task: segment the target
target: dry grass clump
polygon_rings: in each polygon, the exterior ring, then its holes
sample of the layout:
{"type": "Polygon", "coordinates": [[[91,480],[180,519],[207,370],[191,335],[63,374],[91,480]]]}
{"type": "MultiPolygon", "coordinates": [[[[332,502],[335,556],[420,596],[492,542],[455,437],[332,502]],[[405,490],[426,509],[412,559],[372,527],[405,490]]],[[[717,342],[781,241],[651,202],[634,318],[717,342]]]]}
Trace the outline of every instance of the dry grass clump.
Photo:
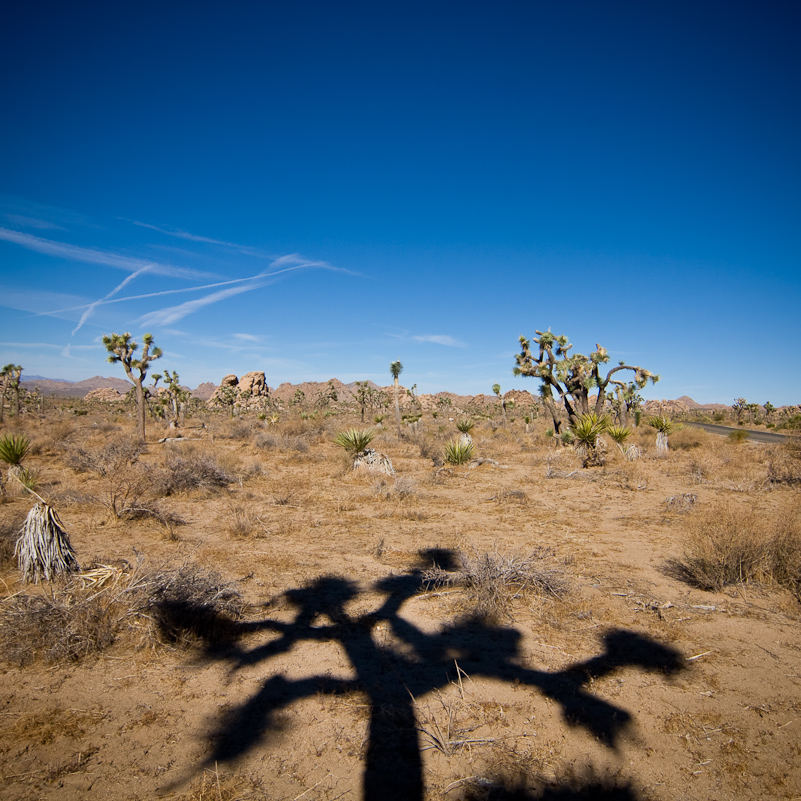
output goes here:
{"type": "Polygon", "coordinates": [[[373,482],[373,489],[376,494],[386,499],[404,500],[412,497],[417,494],[417,485],[414,479],[406,477],[398,477],[393,480],[381,477],[373,482]]]}
{"type": "Polygon", "coordinates": [[[141,562],[132,573],[107,565],[99,565],[77,576],[72,582],[50,596],[21,594],[9,598],[0,609],[0,654],[9,664],[24,665],[39,660],[49,663],[77,661],[107,649],[116,643],[126,641],[133,646],[140,647],[161,642],[184,647],[198,643],[219,644],[229,640],[234,621],[242,615],[244,604],[238,591],[215,572],[189,563],[178,567],[141,572],[141,562]]]}
{"type": "Polygon", "coordinates": [[[143,450],[143,446],[139,441],[123,439],[111,442],[101,447],[87,449],[78,445],[68,446],[68,454],[70,466],[78,472],[92,472],[103,477],[116,473],[137,461],[143,450]]]}
{"type": "Polygon", "coordinates": [[[671,564],[671,571],[686,581],[702,589],[717,591],[728,585],[752,582],[777,583],[789,589],[801,600],[801,505],[797,500],[772,511],[752,507],[744,508],[730,504],[715,505],[700,511],[688,519],[686,527],[687,540],[683,559],[671,564]]]}
{"type": "Polygon", "coordinates": [[[801,436],[795,435],[789,438],[787,443],[772,450],[768,463],[768,479],[773,484],[783,484],[794,485],[801,484],[801,436]]]}
{"type": "Polygon", "coordinates": [[[293,451],[300,453],[307,453],[309,445],[302,438],[295,436],[278,436],[269,434],[260,433],[254,439],[253,443],[256,448],[264,450],[293,451]]]}
{"type": "Polygon", "coordinates": [[[165,469],[159,478],[157,493],[167,495],[194,490],[212,490],[225,487],[234,482],[235,478],[226,471],[210,453],[202,453],[192,447],[168,452],[165,461],[165,469]]]}
{"type": "Polygon", "coordinates": [[[567,593],[569,586],[564,563],[557,559],[554,551],[550,548],[540,547],[528,555],[503,554],[495,550],[481,553],[458,550],[455,555],[456,570],[446,571],[436,565],[424,573],[424,579],[429,587],[455,586],[461,588],[466,596],[471,616],[488,621],[511,618],[510,610],[512,602],[528,595],[559,597],[567,593]]]}

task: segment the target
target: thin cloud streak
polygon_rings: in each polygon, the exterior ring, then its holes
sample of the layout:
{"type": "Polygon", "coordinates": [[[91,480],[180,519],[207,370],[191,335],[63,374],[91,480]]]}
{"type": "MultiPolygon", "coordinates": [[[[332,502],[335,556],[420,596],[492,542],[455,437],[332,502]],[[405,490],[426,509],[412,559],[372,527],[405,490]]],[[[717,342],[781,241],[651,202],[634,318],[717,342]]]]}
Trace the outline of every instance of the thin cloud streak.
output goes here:
{"type": "Polygon", "coordinates": [[[214,274],[183,268],[179,268],[133,257],[128,257],[84,247],[71,245],[0,227],[0,239],[14,243],[33,251],[60,258],[92,264],[99,264],[136,273],[146,267],[153,274],[169,277],[196,280],[200,278],[212,278],[214,274]]]}
{"type": "Polygon", "coordinates": [[[432,343],[450,347],[462,348],[466,348],[467,344],[448,335],[417,335],[412,337],[416,342],[432,343]]]}
{"type": "Polygon", "coordinates": [[[129,275],[117,286],[103,298],[90,304],[85,310],[78,323],[71,333],[74,335],[82,327],[85,322],[92,314],[97,306],[115,295],[129,283],[142,274],[149,271],[149,267],[144,267],[139,270],[129,275]]]}

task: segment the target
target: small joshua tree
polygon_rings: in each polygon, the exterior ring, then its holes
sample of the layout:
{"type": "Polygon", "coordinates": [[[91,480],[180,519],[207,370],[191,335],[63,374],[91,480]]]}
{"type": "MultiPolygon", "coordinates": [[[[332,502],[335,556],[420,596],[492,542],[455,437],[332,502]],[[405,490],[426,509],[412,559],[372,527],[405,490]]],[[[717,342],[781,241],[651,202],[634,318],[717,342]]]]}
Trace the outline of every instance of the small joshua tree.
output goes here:
{"type": "Polygon", "coordinates": [[[659,457],[667,455],[669,450],[668,436],[673,427],[673,421],[663,415],[658,416],[654,416],[648,419],[648,425],[656,429],[657,431],[656,450],[659,457]]]}
{"type": "Polygon", "coordinates": [[[9,389],[15,391],[16,409],[16,415],[19,416],[20,412],[20,382],[21,374],[23,370],[22,366],[13,364],[6,364],[0,372],[0,376],[3,380],[2,389],[2,395],[0,395],[0,424],[4,419],[4,407],[5,399],[9,389]]]}
{"type": "Polygon", "coordinates": [[[394,386],[394,396],[395,412],[398,438],[401,439],[401,418],[399,404],[399,376],[403,369],[402,363],[398,360],[390,364],[390,371],[393,378],[394,386]]]}
{"type": "Polygon", "coordinates": [[[495,383],[492,388],[493,393],[498,397],[502,412],[502,416],[504,424],[505,425],[507,421],[506,418],[506,403],[501,393],[501,388],[500,384],[495,383]]]}
{"type": "Polygon", "coordinates": [[[129,379],[134,384],[138,415],[139,434],[141,441],[145,440],[146,403],[143,383],[146,377],[150,363],[162,356],[162,349],[153,346],[153,338],[151,334],[145,334],[143,338],[144,346],[141,357],[135,359],[135,353],[139,346],[132,338],[129,332],[122,334],[113,333],[102,338],[103,343],[109,353],[108,361],[113,364],[118,362],[122,364],[129,379]]]}

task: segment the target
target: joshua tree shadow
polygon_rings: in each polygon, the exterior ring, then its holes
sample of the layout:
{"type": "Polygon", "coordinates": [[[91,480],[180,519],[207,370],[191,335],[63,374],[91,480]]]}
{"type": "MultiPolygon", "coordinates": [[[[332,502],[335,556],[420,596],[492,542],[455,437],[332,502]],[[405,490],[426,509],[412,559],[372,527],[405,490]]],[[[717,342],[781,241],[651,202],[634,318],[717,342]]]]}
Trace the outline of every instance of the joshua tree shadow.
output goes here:
{"type": "MultiPolygon", "coordinates": [[[[216,732],[213,751],[205,764],[234,760],[250,751],[279,726],[276,714],[297,700],[321,693],[334,694],[358,691],[366,696],[370,712],[363,787],[365,801],[396,799],[419,801],[423,798],[423,776],[418,724],[414,712],[414,698],[441,688],[456,678],[455,660],[469,676],[483,676],[534,687],[559,704],[568,725],[582,727],[612,750],[632,719],[629,712],[589,693],[586,684],[628,665],[666,674],[680,670],[683,662],[678,651],[631,631],[617,630],[605,634],[603,653],[554,673],[525,667],[520,657],[520,633],[514,628],[490,625],[478,619],[461,620],[428,635],[400,616],[401,606],[424,587],[423,569],[433,562],[447,570],[453,556],[444,550],[421,553],[421,563],[407,574],[389,577],[373,587],[386,598],[381,606],[372,613],[351,617],[344,607],[360,593],[355,584],[341,576],[323,576],[307,586],[286,592],[285,598],[298,612],[290,623],[267,619],[238,625],[239,635],[255,631],[274,631],[280,636],[268,643],[248,650],[233,642],[229,625],[224,643],[209,641],[206,658],[227,661],[234,670],[268,661],[305,642],[337,641],[344,649],[356,675],[354,679],[338,679],[323,675],[292,681],[278,674],[267,679],[256,694],[224,717],[216,732]],[[402,652],[376,643],[373,628],[383,621],[403,644],[402,652]]],[[[174,629],[177,622],[166,620],[170,610],[161,610],[162,620],[174,629]]]]}

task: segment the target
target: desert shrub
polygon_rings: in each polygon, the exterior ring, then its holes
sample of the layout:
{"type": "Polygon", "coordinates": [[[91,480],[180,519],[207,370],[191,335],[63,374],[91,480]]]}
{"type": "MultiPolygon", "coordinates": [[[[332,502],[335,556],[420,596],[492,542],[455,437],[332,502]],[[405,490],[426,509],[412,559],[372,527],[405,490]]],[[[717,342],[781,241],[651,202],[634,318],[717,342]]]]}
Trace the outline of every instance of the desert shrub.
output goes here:
{"type": "Polygon", "coordinates": [[[751,507],[743,508],[728,504],[711,506],[688,519],[686,529],[687,537],[683,559],[672,564],[673,570],[686,581],[702,589],[717,591],[728,585],[751,582],[775,582],[788,588],[801,598],[801,506],[796,500],[790,507],[772,511],[751,507]]]}
{"type": "Polygon", "coordinates": [[[69,446],[68,451],[68,457],[72,468],[79,472],[91,472],[104,477],[111,475],[136,462],[141,454],[144,446],[138,441],[121,439],[98,448],[87,449],[77,445],[69,446]]]}
{"type": "Polygon", "coordinates": [[[144,572],[140,563],[132,573],[103,564],[82,574],[52,596],[20,594],[6,601],[0,611],[0,657],[11,664],[24,665],[39,659],[49,663],[77,661],[101,652],[121,641],[138,647],[160,643],[184,647],[199,644],[214,645],[229,641],[236,633],[235,624],[244,610],[244,604],[238,591],[217,573],[189,563],[177,567],[144,572]]]}
{"type": "Polygon", "coordinates": [[[18,539],[21,528],[25,520],[25,514],[19,514],[0,521],[0,567],[5,567],[15,563],[14,554],[16,540],[18,539]]]}
{"type": "Polygon", "coordinates": [[[709,435],[705,431],[688,427],[684,427],[673,432],[670,439],[670,446],[673,450],[686,451],[693,450],[702,446],[709,439],[709,435]]]}
{"type": "Polygon", "coordinates": [[[550,596],[562,596],[570,589],[564,565],[557,559],[553,550],[540,547],[529,555],[503,554],[496,550],[482,553],[460,550],[455,554],[456,569],[448,572],[436,566],[425,572],[424,579],[429,587],[456,586],[464,590],[470,615],[488,622],[510,617],[510,606],[513,601],[527,595],[550,596]]]}
{"type": "MultiPolygon", "coordinates": [[[[739,430],[733,431],[728,435],[728,440],[736,444],[742,444],[748,441],[749,436],[747,431],[743,430],[739,430]]],[[[674,448],[675,446],[675,440],[674,442],[674,448]]]]}
{"type": "Polygon", "coordinates": [[[249,505],[238,503],[231,503],[223,514],[223,529],[230,536],[237,539],[243,539],[263,535],[264,529],[253,509],[249,505]]]}
{"type": "Polygon", "coordinates": [[[181,492],[201,489],[205,490],[218,489],[234,482],[234,478],[217,462],[213,455],[188,449],[181,451],[173,451],[169,452],[165,461],[165,471],[162,471],[157,492],[163,495],[170,495],[181,492]]]}
{"type": "Polygon", "coordinates": [[[375,431],[372,429],[361,430],[352,428],[347,430],[339,432],[334,438],[334,443],[344,448],[349,454],[354,455],[362,451],[369,446],[375,437],[375,431]]]}
{"type": "Polygon", "coordinates": [[[400,477],[396,478],[392,481],[382,477],[376,480],[373,484],[373,488],[376,494],[388,499],[404,500],[414,496],[417,492],[417,487],[416,483],[413,479],[406,477],[400,477]]]}
{"type": "Polygon", "coordinates": [[[475,454],[475,446],[471,443],[453,440],[447,443],[445,447],[445,462],[452,465],[461,465],[471,461],[475,454]]]}
{"type": "Polygon", "coordinates": [[[773,484],[801,484],[801,437],[793,436],[787,443],[772,450],[768,463],[768,479],[773,484]]]}

